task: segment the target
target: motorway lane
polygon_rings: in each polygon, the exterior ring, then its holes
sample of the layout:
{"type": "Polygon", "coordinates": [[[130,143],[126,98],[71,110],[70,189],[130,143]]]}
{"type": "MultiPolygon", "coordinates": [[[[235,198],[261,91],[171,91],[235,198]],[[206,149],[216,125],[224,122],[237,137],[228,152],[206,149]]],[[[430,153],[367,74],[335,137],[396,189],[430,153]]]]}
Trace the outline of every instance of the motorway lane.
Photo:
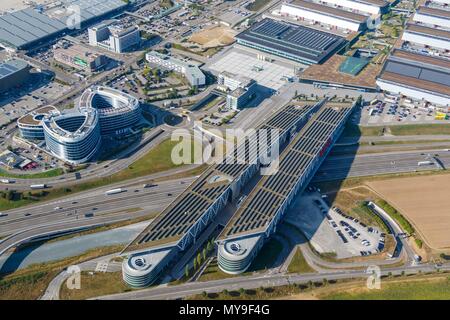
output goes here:
{"type": "Polygon", "coordinates": [[[63,221],[68,221],[76,219],[77,213],[82,219],[85,213],[93,213],[96,215],[103,215],[109,213],[132,208],[141,208],[148,212],[161,211],[168,203],[168,199],[173,199],[183,191],[194,178],[188,178],[159,183],[158,186],[144,189],[141,184],[128,187],[126,192],[108,196],[104,193],[111,188],[104,188],[66,198],[62,200],[57,200],[34,206],[7,211],[8,216],[0,218],[0,235],[7,235],[33,226],[63,221]],[[54,210],[56,207],[60,207],[61,209],[54,210]],[[133,192],[138,189],[140,192],[133,192]],[[32,214],[26,217],[25,214],[32,214]],[[168,196],[169,192],[173,196],[168,196]]]}
{"type": "Polygon", "coordinates": [[[437,169],[436,165],[418,166],[418,161],[424,161],[425,157],[423,153],[439,154],[439,158],[446,167],[450,167],[450,152],[443,151],[441,148],[436,150],[416,151],[376,154],[366,154],[354,156],[334,156],[331,154],[324,162],[313,179],[313,182],[327,181],[344,179],[350,177],[355,177],[406,172],[424,171],[437,169]]]}

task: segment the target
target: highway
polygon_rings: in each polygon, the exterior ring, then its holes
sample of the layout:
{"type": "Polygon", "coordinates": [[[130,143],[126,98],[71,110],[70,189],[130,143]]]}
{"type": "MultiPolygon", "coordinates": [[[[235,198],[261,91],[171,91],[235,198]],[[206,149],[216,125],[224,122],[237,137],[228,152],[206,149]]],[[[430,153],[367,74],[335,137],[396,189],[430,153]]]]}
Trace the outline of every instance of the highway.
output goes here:
{"type": "Polygon", "coordinates": [[[450,167],[450,152],[439,149],[433,150],[414,151],[392,152],[387,152],[379,154],[346,155],[340,156],[333,155],[333,151],[330,155],[323,163],[312,182],[319,182],[337,180],[341,180],[350,177],[356,177],[385,174],[399,173],[420,171],[433,170],[437,169],[435,165],[418,166],[418,161],[424,161],[427,154],[439,154],[439,158],[446,167],[450,167]]]}
{"type": "Polygon", "coordinates": [[[108,196],[104,193],[114,187],[110,186],[78,194],[68,198],[48,202],[33,206],[8,211],[6,216],[0,217],[0,235],[4,237],[0,242],[0,255],[12,247],[25,241],[42,236],[87,226],[113,223],[118,221],[137,218],[160,212],[192,182],[194,178],[188,178],[162,182],[155,187],[143,188],[141,184],[131,184],[126,187],[126,192],[108,196]],[[85,217],[85,214],[93,214],[93,217],[85,217]]]}

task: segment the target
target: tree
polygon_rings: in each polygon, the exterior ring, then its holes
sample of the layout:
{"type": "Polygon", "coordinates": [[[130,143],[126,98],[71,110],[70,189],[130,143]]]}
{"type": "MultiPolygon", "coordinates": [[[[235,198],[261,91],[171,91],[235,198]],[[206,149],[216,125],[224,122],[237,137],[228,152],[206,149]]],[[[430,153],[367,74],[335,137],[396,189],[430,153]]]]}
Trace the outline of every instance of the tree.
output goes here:
{"type": "Polygon", "coordinates": [[[322,283],[324,287],[328,285],[328,281],[325,277],[322,282],[322,283]]]}
{"type": "Polygon", "coordinates": [[[227,296],[229,293],[227,289],[225,289],[222,291],[223,295],[227,296]]]}
{"type": "Polygon", "coordinates": [[[312,289],[313,287],[313,282],[312,281],[308,281],[307,285],[309,289],[312,289]]]}
{"type": "Polygon", "coordinates": [[[200,253],[198,253],[197,256],[197,262],[198,266],[200,266],[202,262],[202,258],[200,253]]]}
{"type": "Polygon", "coordinates": [[[190,274],[188,265],[186,265],[185,268],[185,274],[186,278],[190,278],[189,277],[190,274]]]}
{"type": "Polygon", "coordinates": [[[239,291],[240,295],[244,295],[245,293],[245,289],[244,288],[240,288],[239,291]]]}
{"type": "Polygon", "coordinates": [[[196,258],[194,258],[193,263],[194,270],[198,269],[197,268],[197,262],[196,258]]]}
{"type": "Polygon", "coordinates": [[[202,295],[205,299],[207,297],[207,293],[208,292],[204,291],[203,290],[202,295]]]}
{"type": "Polygon", "coordinates": [[[206,248],[203,248],[202,254],[203,256],[203,260],[206,261],[206,248]]]}

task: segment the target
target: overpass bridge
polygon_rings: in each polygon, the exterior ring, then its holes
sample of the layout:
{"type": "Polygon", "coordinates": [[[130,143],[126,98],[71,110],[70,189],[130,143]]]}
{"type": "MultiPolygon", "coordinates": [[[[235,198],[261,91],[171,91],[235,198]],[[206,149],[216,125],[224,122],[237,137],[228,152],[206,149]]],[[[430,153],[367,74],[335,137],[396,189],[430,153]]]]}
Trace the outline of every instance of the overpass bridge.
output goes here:
{"type": "Polygon", "coordinates": [[[250,143],[247,139],[230,154],[221,163],[213,165],[196,180],[145,229],[122,253],[129,256],[123,263],[123,277],[128,284],[134,287],[143,287],[152,283],[167,265],[177,260],[195,241],[207,227],[218,213],[225,207],[228,202],[239,195],[241,189],[256,173],[262,164],[261,157],[268,155],[274,146],[286,145],[309,120],[312,115],[321,107],[324,101],[313,105],[288,104],[262,124],[255,130],[257,138],[250,143]],[[263,133],[271,133],[264,137],[268,143],[262,144],[263,133]]]}
{"type": "Polygon", "coordinates": [[[217,240],[218,250],[218,263],[221,270],[230,274],[239,274],[246,271],[266,240],[276,231],[276,227],[289,207],[296,195],[303,192],[308,185],[330,150],[332,146],[341,134],[345,123],[352,111],[355,104],[349,105],[326,102],[283,152],[280,158],[279,169],[275,174],[263,177],[251,192],[245,201],[231,219],[217,240]]]}

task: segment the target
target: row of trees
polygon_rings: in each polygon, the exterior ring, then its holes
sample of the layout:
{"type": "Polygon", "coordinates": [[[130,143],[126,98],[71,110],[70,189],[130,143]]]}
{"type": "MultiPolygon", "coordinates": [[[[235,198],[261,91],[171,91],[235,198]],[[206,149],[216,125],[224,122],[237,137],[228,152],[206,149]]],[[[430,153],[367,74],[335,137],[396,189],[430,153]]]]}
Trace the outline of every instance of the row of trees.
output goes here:
{"type": "MultiPolygon", "coordinates": [[[[194,274],[206,259],[209,254],[214,248],[214,241],[215,240],[211,239],[207,242],[206,246],[204,246],[202,250],[198,252],[196,256],[193,260],[193,266],[194,274]]],[[[189,265],[186,265],[185,270],[185,274],[186,278],[189,278],[190,274],[190,272],[189,265]]]]}

